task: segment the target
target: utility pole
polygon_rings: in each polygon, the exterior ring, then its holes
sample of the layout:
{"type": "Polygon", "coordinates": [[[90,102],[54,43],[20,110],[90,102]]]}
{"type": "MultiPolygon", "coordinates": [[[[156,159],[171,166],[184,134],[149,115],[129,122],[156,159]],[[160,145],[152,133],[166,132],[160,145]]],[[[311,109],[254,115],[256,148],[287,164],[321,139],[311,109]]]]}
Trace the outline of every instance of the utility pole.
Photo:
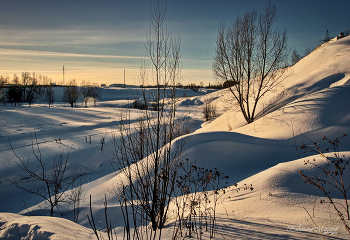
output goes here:
{"type": "Polygon", "coordinates": [[[125,67],[124,70],[124,89],[126,87],[125,80],[125,67]]]}
{"type": "Polygon", "coordinates": [[[63,85],[65,85],[64,72],[64,64],[63,67],[63,85]]]}

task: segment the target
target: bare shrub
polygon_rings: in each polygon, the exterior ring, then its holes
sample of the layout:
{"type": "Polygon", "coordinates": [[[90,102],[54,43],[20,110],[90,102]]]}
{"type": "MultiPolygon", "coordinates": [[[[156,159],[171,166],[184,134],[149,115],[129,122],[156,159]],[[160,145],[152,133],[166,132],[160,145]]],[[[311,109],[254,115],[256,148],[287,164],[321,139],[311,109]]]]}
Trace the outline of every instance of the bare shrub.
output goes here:
{"type": "MultiPolygon", "coordinates": [[[[350,188],[349,183],[344,180],[344,177],[348,175],[345,171],[348,164],[349,166],[349,160],[344,157],[346,156],[340,154],[338,145],[341,138],[346,137],[345,133],[340,139],[336,138],[336,139],[332,141],[325,137],[319,142],[315,142],[311,145],[307,145],[305,144],[300,147],[305,151],[303,152],[309,151],[315,153],[320,154],[320,156],[326,160],[327,164],[323,165],[315,160],[306,160],[304,164],[307,165],[312,165],[316,167],[322,172],[319,176],[309,176],[300,171],[299,172],[305,180],[305,182],[315,186],[317,189],[321,190],[325,197],[328,198],[329,204],[331,204],[336,212],[343,223],[347,231],[350,233],[350,228],[348,222],[345,220],[350,220],[349,207],[350,204],[348,200],[347,192],[350,188]],[[333,195],[329,189],[333,188],[340,193],[343,197],[344,202],[339,207],[337,203],[333,200],[333,195]],[[326,141],[331,147],[322,148],[320,143],[326,141]],[[346,219],[345,218],[343,213],[344,211],[346,215],[346,219]]],[[[321,203],[325,203],[323,200],[321,203]]]]}
{"type": "Polygon", "coordinates": [[[101,92],[102,88],[101,88],[96,85],[91,85],[93,86],[82,86],[80,89],[81,94],[84,100],[85,107],[87,107],[87,104],[90,99],[93,101],[95,107],[97,101],[101,96],[101,92]]]}
{"type": "MultiPolygon", "coordinates": [[[[131,207],[133,219],[131,220],[134,226],[136,236],[140,238],[146,237],[153,240],[157,235],[161,238],[161,230],[164,226],[167,215],[169,203],[174,193],[174,189],[178,163],[181,158],[181,153],[186,139],[174,141],[176,134],[176,87],[180,77],[180,38],[172,38],[168,30],[163,28],[164,19],[166,14],[167,5],[161,1],[152,2],[151,21],[150,29],[145,46],[149,62],[149,66],[145,59],[140,72],[140,80],[143,86],[148,86],[148,72],[152,74],[151,80],[155,82],[156,89],[148,91],[142,88],[142,103],[152,103],[152,111],[145,106],[145,110],[140,111],[140,115],[136,123],[132,124],[129,112],[121,119],[118,132],[120,137],[114,136],[115,155],[114,166],[124,174],[127,180],[124,187],[120,191],[121,197],[125,200],[123,205],[131,207]],[[147,224],[150,223],[150,229],[146,228],[147,224]]],[[[126,221],[126,226],[131,225],[126,221]]]]}
{"type": "MultiPolygon", "coordinates": [[[[10,180],[15,186],[27,192],[38,196],[45,200],[49,204],[50,212],[50,216],[53,216],[55,207],[61,214],[60,206],[59,208],[60,203],[69,202],[69,195],[67,195],[67,191],[74,186],[74,183],[88,172],[87,168],[78,167],[70,172],[67,171],[69,152],[65,157],[63,153],[61,153],[55,156],[50,169],[49,166],[51,165],[44,161],[42,157],[37,139],[35,133],[35,143],[32,137],[32,153],[37,164],[31,163],[30,165],[29,159],[22,158],[16,154],[16,153],[9,140],[9,143],[14,154],[19,161],[17,164],[27,175],[24,181],[19,181],[15,178],[10,180]]],[[[73,203],[75,207],[78,200],[76,197],[80,196],[82,194],[79,194],[73,199],[75,203],[73,203]]]]}
{"type": "Polygon", "coordinates": [[[81,184],[81,183],[76,186],[75,186],[74,182],[72,185],[72,189],[68,195],[68,202],[71,206],[73,210],[73,221],[77,223],[79,218],[81,207],[83,204],[82,200],[83,198],[83,187],[81,184]]]}
{"type": "Polygon", "coordinates": [[[298,53],[296,49],[294,49],[292,55],[292,61],[291,59],[292,66],[294,65],[302,59],[302,56],[298,53]]]}
{"type": "Polygon", "coordinates": [[[62,97],[62,101],[68,103],[73,107],[74,105],[78,100],[80,98],[80,94],[81,94],[77,86],[73,85],[73,82],[71,82],[70,86],[66,86],[64,89],[62,97]]]}
{"type": "Polygon", "coordinates": [[[100,141],[101,145],[101,148],[100,148],[102,152],[105,142],[105,137],[101,137],[100,141]]]}
{"type": "Polygon", "coordinates": [[[216,117],[216,106],[217,105],[213,104],[213,99],[211,98],[209,98],[205,100],[203,104],[203,114],[206,122],[216,117]]]}
{"type": "Polygon", "coordinates": [[[216,223],[216,208],[219,201],[228,191],[253,190],[252,185],[245,185],[241,187],[237,187],[237,183],[229,187],[227,180],[229,177],[215,168],[213,169],[206,169],[197,166],[196,161],[192,162],[187,159],[179,163],[180,168],[180,172],[176,181],[176,192],[175,197],[172,202],[173,208],[172,212],[176,219],[174,223],[173,239],[182,239],[185,237],[201,239],[204,233],[207,232],[210,238],[215,238],[215,234],[217,230],[216,223]]]}
{"type": "Polygon", "coordinates": [[[133,108],[143,110],[147,109],[147,102],[143,102],[145,101],[141,98],[142,99],[135,99],[132,105],[133,108]]]}

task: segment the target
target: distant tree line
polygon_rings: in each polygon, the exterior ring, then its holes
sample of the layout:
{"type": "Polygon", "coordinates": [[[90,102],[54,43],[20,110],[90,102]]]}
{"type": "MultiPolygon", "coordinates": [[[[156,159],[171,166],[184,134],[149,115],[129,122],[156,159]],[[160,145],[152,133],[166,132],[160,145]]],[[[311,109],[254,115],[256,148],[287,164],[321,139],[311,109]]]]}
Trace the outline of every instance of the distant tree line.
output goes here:
{"type": "Polygon", "coordinates": [[[29,72],[23,72],[20,77],[15,74],[11,80],[8,76],[0,76],[0,100],[2,104],[9,103],[13,104],[16,106],[21,103],[28,103],[30,107],[32,103],[34,103],[37,98],[43,96],[45,93],[45,85],[39,85],[39,80],[41,83],[46,82],[50,83],[51,79],[46,76],[38,75],[34,73],[30,74],[29,72]]]}
{"type": "Polygon", "coordinates": [[[232,80],[228,80],[221,83],[222,82],[218,82],[214,84],[210,84],[206,86],[205,87],[203,81],[202,83],[201,81],[199,85],[194,84],[196,83],[191,83],[187,85],[184,85],[178,84],[177,88],[190,89],[196,92],[197,92],[199,88],[214,89],[223,89],[227,88],[236,84],[236,82],[232,80]]]}
{"type": "Polygon", "coordinates": [[[16,74],[13,75],[12,78],[10,76],[6,75],[5,76],[3,75],[0,76],[0,87],[2,87],[6,85],[19,85],[17,84],[25,85],[28,81],[31,82],[35,81],[36,85],[52,85],[52,79],[49,77],[45,75],[40,74],[36,74],[34,71],[32,74],[28,72],[21,72],[23,73],[19,76],[16,74]]]}
{"type": "MultiPolygon", "coordinates": [[[[7,103],[17,106],[23,103],[28,103],[29,107],[40,98],[49,104],[49,108],[55,101],[55,96],[53,88],[56,86],[49,77],[42,75],[35,74],[35,73],[24,72],[19,76],[14,73],[12,79],[8,76],[0,75],[0,103],[5,105],[7,103]]],[[[83,98],[86,107],[88,99],[92,99],[95,106],[98,98],[99,100],[101,93],[101,89],[95,84],[78,88],[75,80],[72,80],[68,86],[64,87],[62,98],[62,102],[69,103],[73,108],[79,99],[83,98]]]]}

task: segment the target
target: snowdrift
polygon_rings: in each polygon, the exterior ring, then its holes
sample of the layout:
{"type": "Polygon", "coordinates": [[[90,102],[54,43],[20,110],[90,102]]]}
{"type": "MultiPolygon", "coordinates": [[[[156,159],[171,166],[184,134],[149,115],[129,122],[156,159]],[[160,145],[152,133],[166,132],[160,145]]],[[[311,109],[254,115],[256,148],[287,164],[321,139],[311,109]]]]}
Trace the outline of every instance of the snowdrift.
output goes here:
{"type": "Polygon", "coordinates": [[[35,217],[20,216],[20,215],[9,213],[0,213],[0,239],[8,240],[13,239],[36,239],[40,240],[53,239],[59,240],[66,239],[96,239],[96,236],[92,233],[90,229],[85,228],[80,225],[65,219],[61,218],[41,216],[35,217]]]}
{"type": "MultiPolygon", "coordinates": [[[[187,143],[182,156],[195,162],[199,166],[211,169],[216,168],[230,176],[228,180],[232,190],[222,197],[217,207],[217,229],[222,238],[294,239],[326,237],[345,240],[349,236],[339,218],[330,205],[320,203],[324,198],[321,192],[305,183],[299,173],[300,170],[310,175],[320,174],[318,169],[304,164],[305,160],[314,158],[324,165],[324,160],[318,155],[304,154],[300,148],[303,143],[310,144],[327,136],[330,140],[350,132],[350,36],[339,40],[330,42],[321,46],[288,70],[288,74],[281,86],[263,99],[261,103],[259,117],[249,125],[245,123],[242,115],[232,103],[229,91],[223,90],[207,93],[186,92],[179,101],[178,110],[189,122],[193,132],[187,136],[187,143]],[[203,122],[202,107],[206,99],[211,99],[217,108],[218,116],[214,121],[203,122]],[[235,192],[233,186],[236,182],[240,186],[251,183],[255,190],[235,192]]],[[[91,194],[94,217],[103,220],[103,200],[107,197],[113,227],[123,227],[115,192],[119,185],[121,176],[111,167],[113,144],[107,140],[104,150],[100,151],[99,139],[103,136],[110,139],[120,119],[119,114],[132,95],[132,90],[114,88],[104,89],[98,107],[80,108],[70,108],[61,103],[49,109],[44,103],[31,107],[0,107],[1,189],[0,210],[4,212],[19,213],[21,216],[8,213],[0,213],[1,222],[0,233],[3,238],[7,236],[39,236],[43,239],[52,239],[56,236],[63,238],[89,239],[94,238],[86,218],[89,210],[88,199],[91,194]],[[17,166],[7,140],[10,140],[17,154],[33,161],[30,156],[31,146],[30,137],[34,127],[36,131],[42,155],[49,159],[61,151],[70,152],[71,169],[80,165],[92,167],[83,186],[85,196],[77,226],[65,219],[55,218],[22,216],[44,211],[47,206],[42,200],[17,189],[6,180],[15,177],[24,177],[17,166]],[[58,226],[70,228],[73,236],[59,235],[67,233],[58,226]],[[93,139],[90,144],[85,138],[89,136],[93,139]],[[61,139],[61,143],[55,143],[54,138],[61,139]],[[24,207],[23,198],[28,208],[24,207]],[[50,220],[53,224],[45,224],[50,220]]],[[[340,151],[346,158],[350,157],[350,137],[346,137],[340,141],[340,151]]],[[[171,238],[170,227],[162,235],[166,239],[171,238]]],[[[131,110],[132,117],[136,120],[139,110],[131,110]]],[[[71,219],[70,211],[67,207],[64,218],[71,219]]],[[[335,195],[337,202],[341,202],[341,196],[335,195]]],[[[345,181],[350,182],[349,174],[345,181]]]]}

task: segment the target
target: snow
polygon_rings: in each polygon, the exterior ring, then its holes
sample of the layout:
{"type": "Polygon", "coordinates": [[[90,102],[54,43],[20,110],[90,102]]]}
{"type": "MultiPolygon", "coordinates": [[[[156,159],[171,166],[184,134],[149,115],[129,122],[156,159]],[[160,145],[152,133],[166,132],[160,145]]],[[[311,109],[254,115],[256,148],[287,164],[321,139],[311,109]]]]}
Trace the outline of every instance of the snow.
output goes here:
{"type": "MultiPolygon", "coordinates": [[[[350,36],[321,46],[288,70],[288,74],[280,87],[267,95],[262,101],[258,117],[252,124],[246,124],[242,115],[232,101],[232,97],[227,89],[216,91],[209,91],[202,89],[196,92],[189,90],[179,90],[178,116],[184,117],[191,132],[187,137],[187,142],[182,157],[195,161],[198,166],[211,169],[216,168],[228,175],[229,191],[220,198],[217,208],[217,238],[268,239],[311,239],[315,238],[348,239],[349,235],[333,208],[327,204],[320,204],[320,200],[325,199],[320,191],[305,183],[299,171],[315,176],[318,170],[310,165],[304,165],[305,160],[315,158],[318,163],[325,164],[324,159],[317,155],[306,155],[298,148],[304,143],[309,143],[309,139],[316,142],[325,136],[331,139],[350,133],[350,54],[350,36]],[[202,106],[207,99],[211,99],[216,107],[218,118],[204,123],[202,106]],[[240,186],[252,184],[254,191],[233,191],[235,182],[240,186]]],[[[118,200],[114,192],[120,185],[123,178],[110,164],[114,147],[111,140],[116,131],[122,114],[140,92],[140,88],[104,88],[97,107],[90,106],[86,109],[81,102],[75,109],[62,102],[56,102],[50,109],[43,100],[29,107],[25,105],[14,107],[9,105],[0,107],[0,239],[95,239],[86,216],[89,212],[89,196],[92,196],[92,207],[98,227],[103,228],[102,222],[104,215],[104,200],[106,195],[108,203],[109,219],[120,234],[123,223],[118,200]],[[83,192],[84,197],[78,223],[72,222],[72,214],[66,205],[61,206],[64,216],[48,217],[47,205],[41,198],[22,191],[9,182],[9,179],[26,177],[19,168],[9,142],[18,155],[32,163],[34,159],[32,153],[32,139],[35,131],[41,154],[45,161],[51,161],[58,153],[69,154],[69,172],[81,165],[91,168],[90,172],[84,177],[83,192]],[[100,150],[102,137],[106,138],[104,149],[100,150]],[[46,216],[31,216],[42,213],[46,216]]],[[[350,158],[349,137],[345,137],[339,143],[341,154],[350,158]]],[[[171,239],[173,228],[166,228],[162,234],[162,239],[171,239]]],[[[62,88],[54,88],[56,100],[61,99],[62,88]]],[[[141,110],[130,109],[131,118],[136,119],[141,110]]],[[[341,196],[337,196],[336,202],[341,203],[341,196]]],[[[349,174],[345,181],[350,182],[349,174]]]]}
{"type": "Polygon", "coordinates": [[[96,239],[96,237],[91,230],[63,218],[50,217],[44,216],[29,217],[10,213],[2,213],[0,216],[0,239],[21,239],[25,240],[36,239],[40,240],[53,239],[59,240],[64,239],[96,239]]]}

